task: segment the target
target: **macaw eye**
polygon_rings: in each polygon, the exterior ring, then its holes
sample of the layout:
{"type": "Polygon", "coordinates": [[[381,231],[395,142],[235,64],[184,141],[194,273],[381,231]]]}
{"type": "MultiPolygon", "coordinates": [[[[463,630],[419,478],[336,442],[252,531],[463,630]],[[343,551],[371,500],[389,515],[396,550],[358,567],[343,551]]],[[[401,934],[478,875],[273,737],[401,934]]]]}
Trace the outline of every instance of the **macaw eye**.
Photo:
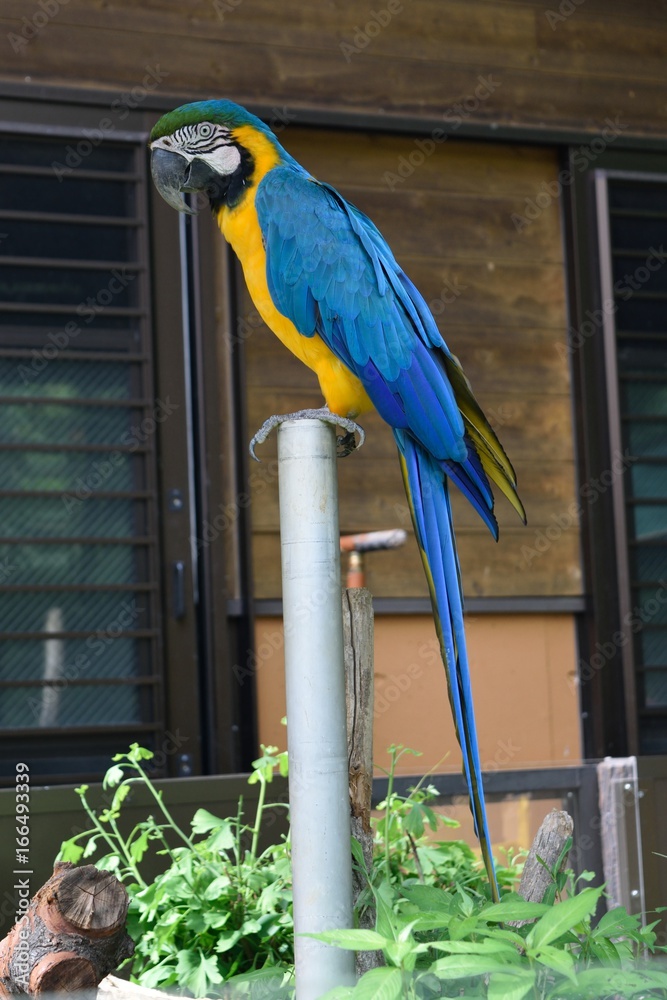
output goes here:
{"type": "Polygon", "coordinates": [[[200,125],[199,129],[199,133],[200,137],[205,139],[211,136],[213,130],[211,125],[205,123],[200,125]]]}

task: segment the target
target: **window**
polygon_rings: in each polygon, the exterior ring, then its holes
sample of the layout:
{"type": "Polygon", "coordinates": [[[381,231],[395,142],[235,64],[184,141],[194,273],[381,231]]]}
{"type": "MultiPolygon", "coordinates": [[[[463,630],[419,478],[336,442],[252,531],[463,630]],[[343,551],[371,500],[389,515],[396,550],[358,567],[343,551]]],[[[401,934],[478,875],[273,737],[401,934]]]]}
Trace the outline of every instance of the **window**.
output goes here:
{"type": "Polygon", "coordinates": [[[667,247],[667,174],[663,158],[644,157],[643,162],[617,154],[596,165],[579,188],[579,249],[589,251],[592,268],[579,276],[580,322],[573,339],[574,357],[580,371],[586,422],[583,438],[587,469],[584,474],[607,484],[601,503],[587,505],[592,614],[589,646],[581,678],[585,708],[598,716],[594,753],[667,753],[667,247]],[[580,316],[588,303],[588,324],[580,316]]]}
{"type": "Polygon", "coordinates": [[[196,225],[188,228],[154,196],[147,174],[146,136],[149,118],[137,115],[129,130],[96,144],[81,138],[101,114],[90,108],[62,109],[61,116],[77,124],[53,125],[53,108],[32,106],[36,122],[26,125],[10,106],[0,135],[0,779],[11,776],[17,759],[29,761],[34,781],[73,780],[98,777],[108,766],[109,756],[135,740],[157,750],[162,773],[183,774],[238,768],[238,693],[232,688],[224,613],[213,625],[226,594],[211,593],[224,540],[200,553],[195,543],[218,479],[195,466],[195,459],[216,452],[216,419],[201,374],[214,339],[201,318],[201,280],[193,265],[205,238],[196,225]]]}

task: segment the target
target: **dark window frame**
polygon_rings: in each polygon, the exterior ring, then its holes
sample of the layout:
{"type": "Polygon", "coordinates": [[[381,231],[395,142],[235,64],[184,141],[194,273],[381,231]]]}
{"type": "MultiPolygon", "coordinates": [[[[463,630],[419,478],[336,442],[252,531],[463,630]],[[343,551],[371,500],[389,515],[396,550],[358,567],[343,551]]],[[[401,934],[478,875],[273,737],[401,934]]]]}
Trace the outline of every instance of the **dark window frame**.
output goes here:
{"type": "MultiPolygon", "coordinates": [[[[581,488],[599,481],[618,453],[623,453],[616,347],[615,311],[603,309],[605,301],[613,297],[607,185],[609,178],[667,182],[667,155],[657,152],[604,151],[583,171],[576,150],[570,150],[566,165],[574,181],[564,190],[566,235],[568,241],[570,318],[568,341],[572,366],[581,488]]],[[[632,611],[624,475],[614,476],[610,486],[598,492],[594,503],[582,502],[582,538],[587,610],[579,622],[579,674],[585,758],[634,755],[640,751],[635,649],[632,634],[627,641],[616,641],[632,611]]]]}

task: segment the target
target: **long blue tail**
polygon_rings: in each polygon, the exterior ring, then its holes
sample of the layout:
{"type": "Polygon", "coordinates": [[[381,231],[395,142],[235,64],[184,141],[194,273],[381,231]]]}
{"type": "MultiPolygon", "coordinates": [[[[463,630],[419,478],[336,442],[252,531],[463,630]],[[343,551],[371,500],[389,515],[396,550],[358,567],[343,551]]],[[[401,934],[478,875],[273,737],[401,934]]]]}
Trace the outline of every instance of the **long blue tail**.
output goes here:
{"type": "Polygon", "coordinates": [[[457,736],[462,751],[464,772],[468,785],[471,810],[494,900],[499,898],[486,813],[463,619],[463,598],[447,481],[442,465],[407,433],[395,430],[406,492],[429,586],[457,736]]]}

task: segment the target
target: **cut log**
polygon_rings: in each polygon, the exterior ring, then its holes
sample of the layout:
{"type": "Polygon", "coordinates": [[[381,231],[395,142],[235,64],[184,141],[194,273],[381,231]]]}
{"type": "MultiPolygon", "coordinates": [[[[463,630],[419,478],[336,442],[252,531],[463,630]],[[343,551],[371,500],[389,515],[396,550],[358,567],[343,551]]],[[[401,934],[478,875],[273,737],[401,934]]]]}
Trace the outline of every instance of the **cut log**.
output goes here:
{"type": "MultiPolygon", "coordinates": [[[[553,809],[544,819],[533,842],[523,870],[518,892],[525,900],[532,902],[542,902],[547,888],[552,881],[550,872],[555,866],[567,840],[573,834],[573,820],[567,812],[553,809]]],[[[565,856],[560,867],[564,868],[567,861],[565,856]]]]}
{"type": "MultiPolygon", "coordinates": [[[[361,848],[367,870],[372,871],[373,849],[373,833],[370,825],[373,770],[373,727],[374,693],[373,620],[372,595],[364,588],[352,588],[342,591],[346,686],[348,755],[350,794],[351,831],[361,848]]],[[[358,952],[357,957],[357,974],[361,975],[367,970],[384,964],[381,952],[358,952]]],[[[360,895],[367,887],[365,875],[353,868],[353,894],[355,906],[360,895]]],[[[361,914],[360,926],[365,929],[375,929],[375,909],[369,905],[361,914]]]]}
{"type": "Polygon", "coordinates": [[[7,996],[22,992],[35,996],[48,992],[94,989],[103,978],[134,953],[134,944],[124,929],[129,901],[125,888],[110,872],[98,870],[93,864],[79,867],[65,861],[55,864],[53,875],[35,894],[22,918],[0,943],[0,995],[7,996]]]}

